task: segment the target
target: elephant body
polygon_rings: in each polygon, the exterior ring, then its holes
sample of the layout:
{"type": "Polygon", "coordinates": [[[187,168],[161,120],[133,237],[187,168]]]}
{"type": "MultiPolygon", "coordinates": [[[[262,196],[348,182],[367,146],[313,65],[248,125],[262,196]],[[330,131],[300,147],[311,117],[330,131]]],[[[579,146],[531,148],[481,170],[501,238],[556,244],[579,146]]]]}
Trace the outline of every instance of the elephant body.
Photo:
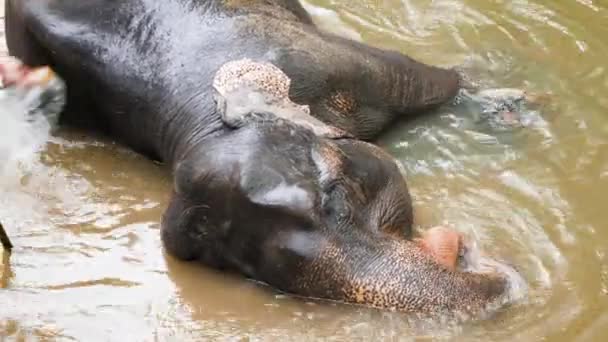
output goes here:
{"type": "Polygon", "coordinates": [[[50,65],[67,83],[67,103],[60,122],[102,130],[135,150],[167,164],[173,170],[174,190],[162,222],[162,239],[167,252],[180,260],[197,261],[211,267],[235,271],[289,293],[412,312],[477,309],[505,296],[509,287],[508,277],[500,271],[477,273],[443,267],[412,240],[412,206],[408,189],[397,161],[369,141],[396,119],[417,115],[452,100],[461,86],[458,72],[423,64],[397,52],[384,50],[319,31],[297,0],[6,0],[6,27],[9,52],[29,65],[50,65]],[[290,78],[289,96],[296,104],[308,107],[313,118],[346,133],[340,137],[323,136],[287,120],[264,121],[232,127],[223,122],[211,86],[217,70],[227,63],[244,58],[274,64],[290,78]]]}

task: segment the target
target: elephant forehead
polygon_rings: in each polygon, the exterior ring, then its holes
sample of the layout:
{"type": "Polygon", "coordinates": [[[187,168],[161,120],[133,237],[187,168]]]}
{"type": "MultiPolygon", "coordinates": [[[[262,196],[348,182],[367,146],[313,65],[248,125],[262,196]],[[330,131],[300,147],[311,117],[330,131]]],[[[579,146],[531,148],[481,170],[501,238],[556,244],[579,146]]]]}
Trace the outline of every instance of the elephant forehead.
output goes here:
{"type": "Polygon", "coordinates": [[[215,75],[213,82],[213,87],[218,90],[221,94],[225,94],[243,86],[252,87],[279,99],[288,100],[290,84],[290,79],[281,69],[270,63],[255,62],[249,59],[241,59],[226,63],[219,68],[215,75]]]}

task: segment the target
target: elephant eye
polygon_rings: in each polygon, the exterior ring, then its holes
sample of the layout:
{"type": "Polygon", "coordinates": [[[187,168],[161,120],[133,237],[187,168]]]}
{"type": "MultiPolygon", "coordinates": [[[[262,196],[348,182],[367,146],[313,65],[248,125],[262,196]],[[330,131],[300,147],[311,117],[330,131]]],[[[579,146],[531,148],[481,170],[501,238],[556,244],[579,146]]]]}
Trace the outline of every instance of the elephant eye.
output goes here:
{"type": "Polygon", "coordinates": [[[332,226],[337,225],[346,221],[351,217],[351,210],[345,191],[342,190],[337,182],[335,182],[330,186],[328,190],[324,192],[321,198],[321,206],[323,215],[332,226]]]}

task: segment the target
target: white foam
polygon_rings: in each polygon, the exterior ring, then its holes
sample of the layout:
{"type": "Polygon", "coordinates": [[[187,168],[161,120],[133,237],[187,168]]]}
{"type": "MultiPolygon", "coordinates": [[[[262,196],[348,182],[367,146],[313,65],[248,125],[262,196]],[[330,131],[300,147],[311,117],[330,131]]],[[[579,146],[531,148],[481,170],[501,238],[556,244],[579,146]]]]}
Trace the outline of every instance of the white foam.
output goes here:
{"type": "Polygon", "coordinates": [[[24,103],[9,90],[3,88],[0,92],[0,117],[2,118],[0,126],[0,189],[5,189],[19,184],[20,180],[27,171],[39,159],[39,153],[46,145],[51,133],[51,125],[45,116],[40,112],[29,112],[24,103]]]}

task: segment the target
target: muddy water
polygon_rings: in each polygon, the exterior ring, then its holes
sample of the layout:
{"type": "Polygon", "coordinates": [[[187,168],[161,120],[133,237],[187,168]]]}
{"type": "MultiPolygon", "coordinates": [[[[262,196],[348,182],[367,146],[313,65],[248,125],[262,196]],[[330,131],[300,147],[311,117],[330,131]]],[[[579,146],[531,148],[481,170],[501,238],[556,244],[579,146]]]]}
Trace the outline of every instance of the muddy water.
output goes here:
{"type": "Polygon", "coordinates": [[[482,247],[518,265],[531,286],[527,299],[488,320],[457,324],[426,320],[346,306],[297,301],[240,278],[172,260],[162,253],[158,224],[172,184],[163,166],[156,165],[112,143],[77,132],[62,132],[52,139],[42,155],[4,179],[0,187],[0,217],[17,245],[10,259],[0,265],[0,339],[17,340],[149,341],[226,340],[413,340],[427,338],[466,340],[521,341],[603,341],[608,337],[608,208],[605,200],[608,183],[608,1],[578,0],[550,1],[449,0],[313,1],[308,4],[318,23],[341,34],[408,53],[419,60],[441,65],[459,65],[484,86],[518,87],[549,96],[542,108],[526,113],[526,129],[500,133],[476,125],[473,113],[448,106],[431,115],[396,125],[380,142],[403,163],[416,201],[417,225],[422,228],[447,221],[476,239],[482,247]]]}

